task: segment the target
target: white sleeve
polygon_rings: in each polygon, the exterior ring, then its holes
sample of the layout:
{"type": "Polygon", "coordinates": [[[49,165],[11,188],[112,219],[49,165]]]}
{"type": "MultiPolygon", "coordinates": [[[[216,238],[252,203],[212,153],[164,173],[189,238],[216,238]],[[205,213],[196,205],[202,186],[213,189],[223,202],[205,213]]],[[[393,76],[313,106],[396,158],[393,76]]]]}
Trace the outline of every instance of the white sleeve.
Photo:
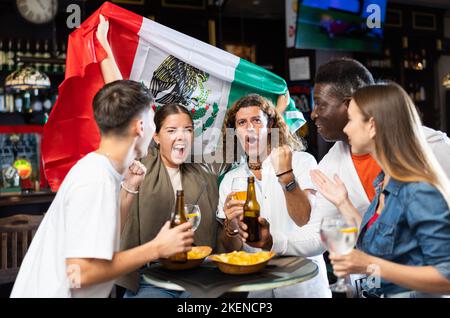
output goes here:
{"type": "Polygon", "coordinates": [[[302,190],[309,189],[316,190],[316,187],[312,181],[310,175],[311,170],[317,169],[317,164],[316,160],[313,156],[308,153],[304,152],[303,153],[299,152],[294,152],[293,154],[292,163],[293,171],[299,185],[302,190]]]}
{"type": "Polygon", "coordinates": [[[449,161],[450,155],[450,139],[446,138],[440,142],[436,144],[433,144],[429,143],[430,146],[437,160],[441,166],[448,178],[450,179],[450,159],[449,161]]]}
{"type": "Polygon", "coordinates": [[[216,217],[220,219],[225,219],[225,214],[223,209],[224,203],[228,195],[231,191],[231,178],[229,178],[226,174],[220,185],[219,190],[219,196],[217,212],[216,213],[216,217]]]}
{"type": "MultiPolygon", "coordinates": [[[[321,241],[320,236],[320,222],[310,222],[301,227],[294,225],[288,232],[278,231],[271,231],[273,242],[272,248],[271,250],[279,255],[311,257],[323,254],[326,250],[321,241]]],[[[246,252],[256,252],[261,251],[261,249],[253,248],[244,243],[243,248],[246,252]]]]}
{"type": "MultiPolygon", "coordinates": [[[[301,227],[297,226],[293,221],[288,231],[272,231],[273,242],[273,246],[272,250],[277,253],[283,255],[294,255],[308,257],[314,256],[322,254],[326,250],[320,238],[320,224],[322,219],[325,215],[338,213],[336,208],[318,193],[309,197],[311,205],[311,215],[308,223],[301,227]]],[[[310,170],[318,168],[317,163],[314,157],[308,154],[308,157],[300,162],[299,160],[294,160],[294,172],[299,183],[302,189],[311,189],[315,190],[316,188],[311,179],[309,174],[310,170]]]]}
{"type": "Polygon", "coordinates": [[[309,222],[300,228],[293,221],[288,231],[272,231],[273,245],[272,250],[278,254],[283,255],[291,255],[309,257],[322,254],[325,250],[320,237],[320,226],[322,215],[316,207],[316,202],[311,204],[311,214],[309,222]]]}
{"type": "Polygon", "coordinates": [[[111,260],[115,251],[116,241],[118,238],[119,215],[118,206],[118,198],[115,191],[115,187],[111,182],[105,181],[102,182],[96,181],[91,183],[82,185],[72,189],[68,198],[65,203],[65,249],[64,253],[66,258],[91,258],[111,260]]]}

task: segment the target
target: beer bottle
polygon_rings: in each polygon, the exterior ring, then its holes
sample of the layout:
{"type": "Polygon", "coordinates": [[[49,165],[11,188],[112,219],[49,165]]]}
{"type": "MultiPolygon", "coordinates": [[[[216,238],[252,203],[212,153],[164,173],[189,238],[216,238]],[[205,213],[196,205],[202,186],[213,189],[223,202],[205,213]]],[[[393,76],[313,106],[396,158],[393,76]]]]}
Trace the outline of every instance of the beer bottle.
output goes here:
{"type": "Polygon", "coordinates": [[[244,222],[248,227],[247,231],[248,235],[247,242],[257,242],[260,240],[259,229],[259,223],[258,219],[260,215],[260,206],[258,202],[257,202],[255,189],[254,178],[253,176],[249,177],[248,176],[247,198],[243,208],[244,212],[244,222]]]}
{"type": "MultiPolygon", "coordinates": [[[[171,223],[171,228],[172,228],[183,223],[188,222],[187,221],[184,208],[184,191],[182,190],[177,190],[176,195],[176,200],[175,211],[172,216],[171,223]]],[[[174,262],[178,262],[183,263],[187,261],[187,252],[183,252],[170,256],[169,259],[170,260],[174,262]]]]}

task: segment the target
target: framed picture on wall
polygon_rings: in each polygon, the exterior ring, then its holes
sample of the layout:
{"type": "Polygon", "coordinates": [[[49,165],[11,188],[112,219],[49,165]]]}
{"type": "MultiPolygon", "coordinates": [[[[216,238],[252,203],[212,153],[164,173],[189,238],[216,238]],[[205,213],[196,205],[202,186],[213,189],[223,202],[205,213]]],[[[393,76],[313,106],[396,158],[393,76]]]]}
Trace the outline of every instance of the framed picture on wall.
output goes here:
{"type": "Polygon", "coordinates": [[[308,56],[304,56],[302,57],[298,57],[290,58],[289,61],[289,73],[290,81],[310,80],[310,61],[308,56]]]}
{"type": "Polygon", "coordinates": [[[122,4],[126,4],[143,5],[145,2],[145,0],[110,0],[114,3],[122,4]]]}
{"type": "Polygon", "coordinates": [[[256,63],[256,47],[254,44],[232,43],[225,43],[224,45],[224,49],[228,52],[253,63],[256,63]]]}
{"type": "Polygon", "coordinates": [[[436,15],[428,13],[418,12],[414,12],[412,13],[413,23],[413,29],[424,30],[435,31],[437,27],[436,16],[436,15]]]}

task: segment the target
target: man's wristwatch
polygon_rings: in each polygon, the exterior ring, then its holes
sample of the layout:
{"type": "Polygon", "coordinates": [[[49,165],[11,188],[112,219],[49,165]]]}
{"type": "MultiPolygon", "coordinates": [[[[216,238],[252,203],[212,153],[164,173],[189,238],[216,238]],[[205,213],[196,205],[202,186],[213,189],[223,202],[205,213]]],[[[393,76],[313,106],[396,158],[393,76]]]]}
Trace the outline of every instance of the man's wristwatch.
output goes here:
{"type": "Polygon", "coordinates": [[[283,188],[285,190],[289,192],[293,191],[298,185],[298,184],[295,178],[292,181],[286,184],[283,183],[279,181],[279,182],[283,188]]]}

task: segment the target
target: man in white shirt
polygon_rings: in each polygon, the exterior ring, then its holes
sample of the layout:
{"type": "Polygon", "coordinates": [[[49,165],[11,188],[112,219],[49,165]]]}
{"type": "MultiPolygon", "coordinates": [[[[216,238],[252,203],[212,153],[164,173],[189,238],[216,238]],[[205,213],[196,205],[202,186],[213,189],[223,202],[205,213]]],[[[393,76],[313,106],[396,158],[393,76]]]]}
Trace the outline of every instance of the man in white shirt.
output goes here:
{"type": "Polygon", "coordinates": [[[317,264],[319,269],[318,275],[310,280],[296,285],[259,292],[251,292],[248,297],[330,297],[331,293],[328,287],[325,264],[322,255],[324,250],[320,241],[319,230],[320,222],[311,211],[314,201],[315,188],[310,179],[309,171],[316,168],[316,161],[311,155],[305,152],[291,150],[290,146],[295,146],[280,115],[276,112],[270,102],[258,95],[252,94],[239,99],[228,111],[225,120],[225,126],[236,130],[237,137],[248,158],[246,163],[227,173],[221,183],[219,193],[218,218],[224,220],[223,242],[229,250],[243,250],[250,251],[271,250],[280,255],[291,255],[307,257],[317,264]],[[244,242],[248,236],[247,227],[242,221],[244,201],[233,200],[232,186],[233,178],[254,176],[256,194],[260,207],[260,238],[258,242],[244,242]],[[266,142],[277,129],[279,130],[279,147],[266,142]]]}
{"type": "Polygon", "coordinates": [[[105,85],[96,95],[93,102],[95,119],[101,132],[101,141],[98,149],[88,154],[74,165],[64,180],[41,224],[23,261],[10,297],[109,297],[115,279],[155,259],[168,257],[173,254],[189,250],[193,240],[190,222],[171,229],[168,221],[154,240],[132,249],[119,252],[120,233],[125,221],[134,194],[138,193],[138,188],[145,175],[145,167],[133,159],[145,156],[154,131],[152,103],[153,99],[149,91],[141,84],[133,81],[121,80],[105,85]]]}

